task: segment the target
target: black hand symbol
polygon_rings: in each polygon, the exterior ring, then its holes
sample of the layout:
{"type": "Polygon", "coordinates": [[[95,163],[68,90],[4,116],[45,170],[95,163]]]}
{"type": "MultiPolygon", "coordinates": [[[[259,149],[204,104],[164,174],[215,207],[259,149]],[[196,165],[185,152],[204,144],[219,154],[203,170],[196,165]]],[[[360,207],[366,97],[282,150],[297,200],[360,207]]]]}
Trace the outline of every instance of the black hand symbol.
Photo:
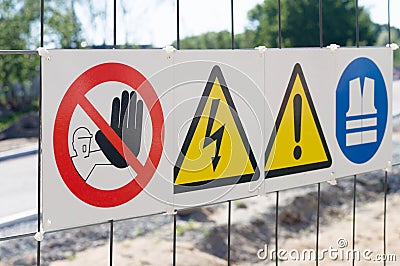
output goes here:
{"type": "MultiPolygon", "coordinates": [[[[143,112],[143,103],[141,100],[137,100],[137,96],[136,92],[131,92],[130,96],[127,91],[122,91],[121,100],[117,97],[114,98],[112,104],[111,121],[110,125],[115,132],[124,142],[134,155],[137,157],[140,151],[142,128],[143,112]],[[127,114],[125,112],[129,110],[127,114]]],[[[96,141],[104,154],[107,158],[115,167],[124,168],[128,166],[126,161],[99,129],[95,136],[96,141]]]]}

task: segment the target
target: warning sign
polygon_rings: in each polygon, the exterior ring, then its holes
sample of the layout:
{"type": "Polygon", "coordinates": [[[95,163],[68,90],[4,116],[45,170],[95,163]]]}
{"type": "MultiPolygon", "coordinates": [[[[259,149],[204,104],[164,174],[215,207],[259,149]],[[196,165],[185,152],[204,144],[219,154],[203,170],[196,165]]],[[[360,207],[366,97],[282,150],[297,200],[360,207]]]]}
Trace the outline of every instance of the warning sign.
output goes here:
{"type": "Polygon", "coordinates": [[[193,119],[190,126],[174,169],[174,192],[179,193],[207,188],[216,187],[240,183],[249,182],[259,177],[259,171],[257,167],[256,161],[232,98],[220,68],[217,64],[212,70],[193,119]]]}
{"type": "MultiPolygon", "coordinates": [[[[54,149],[54,154],[58,170],[64,182],[72,193],[81,200],[93,206],[106,208],[118,206],[127,202],[140,193],[152,178],[160,160],[162,152],[163,124],[163,115],[161,105],[154,89],[142,74],[132,67],[118,63],[104,63],[90,68],[80,75],[71,85],[65,94],[59,106],[55,120],[53,137],[54,149]],[[120,96],[110,99],[111,113],[111,121],[107,121],[87,98],[87,94],[95,87],[106,82],[119,82],[130,87],[132,92],[124,90],[120,96]],[[100,165],[118,169],[130,167],[135,171],[136,177],[115,188],[104,189],[94,186],[92,172],[100,165]],[[137,157],[140,150],[143,111],[143,101],[149,111],[152,125],[152,141],[148,156],[143,165],[137,157]],[[84,112],[98,129],[95,133],[83,125],[72,129],[70,125],[74,114],[78,109],[84,112]],[[95,142],[100,149],[91,149],[95,142]],[[73,154],[68,149],[72,144],[73,154]],[[143,100],[138,101],[138,94],[143,100]],[[121,139],[124,134],[124,141],[121,139]]],[[[109,183],[118,179],[107,177],[109,183]]]]}
{"type": "Polygon", "coordinates": [[[41,187],[42,225],[45,232],[114,220],[145,216],[243,198],[326,181],[355,174],[384,168],[391,165],[392,145],[392,50],[388,48],[371,48],[363,49],[341,48],[336,50],[307,48],[299,49],[174,51],[167,50],[51,50],[41,59],[43,91],[41,109],[41,187]],[[259,171],[264,170],[264,179],[259,171]]]}
{"type": "Polygon", "coordinates": [[[330,167],[332,163],[332,159],[315,109],[301,66],[297,63],[294,67],[287,89],[276,120],[276,134],[272,134],[268,144],[265,156],[266,163],[265,168],[266,178],[274,177],[330,167]]]}

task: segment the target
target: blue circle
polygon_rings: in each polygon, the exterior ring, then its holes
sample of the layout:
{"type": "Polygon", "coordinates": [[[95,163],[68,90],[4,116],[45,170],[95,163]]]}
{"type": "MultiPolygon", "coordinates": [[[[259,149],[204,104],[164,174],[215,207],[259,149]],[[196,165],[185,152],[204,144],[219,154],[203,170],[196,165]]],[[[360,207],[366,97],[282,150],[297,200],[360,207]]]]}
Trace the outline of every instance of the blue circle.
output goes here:
{"type": "Polygon", "coordinates": [[[351,161],[355,163],[360,164],[367,162],[375,155],[381,144],[386,129],[388,110],[388,103],[386,86],[381,72],[375,63],[370,59],[364,57],[360,57],[352,61],[344,70],[338,83],[336,91],[336,139],[344,155],[351,161]],[[349,93],[350,91],[350,81],[354,80],[359,78],[362,98],[364,95],[364,85],[365,77],[374,80],[374,106],[376,110],[376,114],[368,115],[361,114],[358,116],[348,117],[347,113],[349,109],[350,101],[349,93]],[[359,132],[374,133],[376,137],[375,140],[364,143],[347,145],[346,138],[352,134],[358,136],[359,132]],[[376,123],[372,126],[362,128],[352,127],[346,128],[346,122],[352,120],[360,121],[369,118],[375,119],[376,123]]]}

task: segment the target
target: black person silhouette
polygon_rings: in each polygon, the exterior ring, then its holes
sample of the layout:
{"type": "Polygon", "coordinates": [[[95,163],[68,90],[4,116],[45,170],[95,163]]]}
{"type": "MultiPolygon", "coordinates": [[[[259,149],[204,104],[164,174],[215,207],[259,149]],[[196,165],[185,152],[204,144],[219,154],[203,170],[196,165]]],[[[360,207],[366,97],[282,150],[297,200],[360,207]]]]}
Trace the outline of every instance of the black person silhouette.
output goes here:
{"type": "MultiPolygon", "coordinates": [[[[128,91],[124,90],[121,95],[121,100],[118,96],[114,98],[112,104],[111,119],[110,126],[136,157],[140,151],[142,130],[143,110],[143,104],[142,100],[137,100],[137,96],[136,92],[131,92],[129,95],[128,91]],[[124,135],[122,139],[122,134],[124,135]]],[[[103,153],[114,166],[118,168],[126,168],[128,164],[124,158],[116,149],[100,130],[96,132],[95,139],[103,153]]]]}

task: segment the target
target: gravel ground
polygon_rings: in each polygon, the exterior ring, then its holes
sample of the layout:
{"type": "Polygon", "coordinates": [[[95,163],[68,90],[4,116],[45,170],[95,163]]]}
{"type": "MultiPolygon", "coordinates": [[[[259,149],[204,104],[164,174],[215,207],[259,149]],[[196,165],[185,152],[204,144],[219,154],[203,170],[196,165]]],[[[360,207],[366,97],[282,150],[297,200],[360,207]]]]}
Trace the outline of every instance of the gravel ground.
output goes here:
{"type": "MultiPolygon", "coordinates": [[[[45,238],[41,243],[41,259],[42,265],[48,265],[52,261],[68,258],[73,256],[74,253],[90,248],[106,244],[109,240],[110,232],[110,224],[101,224],[92,226],[45,234],[45,238]]],[[[36,259],[36,253],[37,241],[31,236],[25,238],[5,241],[0,243],[0,265],[35,265],[36,259]]],[[[164,225],[172,221],[171,216],[162,215],[158,215],[117,222],[114,223],[114,241],[121,241],[127,238],[132,238],[152,232],[164,225]]],[[[35,221],[21,223],[12,227],[0,229],[2,235],[11,235],[27,233],[36,231],[33,229],[38,225],[35,221]]]]}

